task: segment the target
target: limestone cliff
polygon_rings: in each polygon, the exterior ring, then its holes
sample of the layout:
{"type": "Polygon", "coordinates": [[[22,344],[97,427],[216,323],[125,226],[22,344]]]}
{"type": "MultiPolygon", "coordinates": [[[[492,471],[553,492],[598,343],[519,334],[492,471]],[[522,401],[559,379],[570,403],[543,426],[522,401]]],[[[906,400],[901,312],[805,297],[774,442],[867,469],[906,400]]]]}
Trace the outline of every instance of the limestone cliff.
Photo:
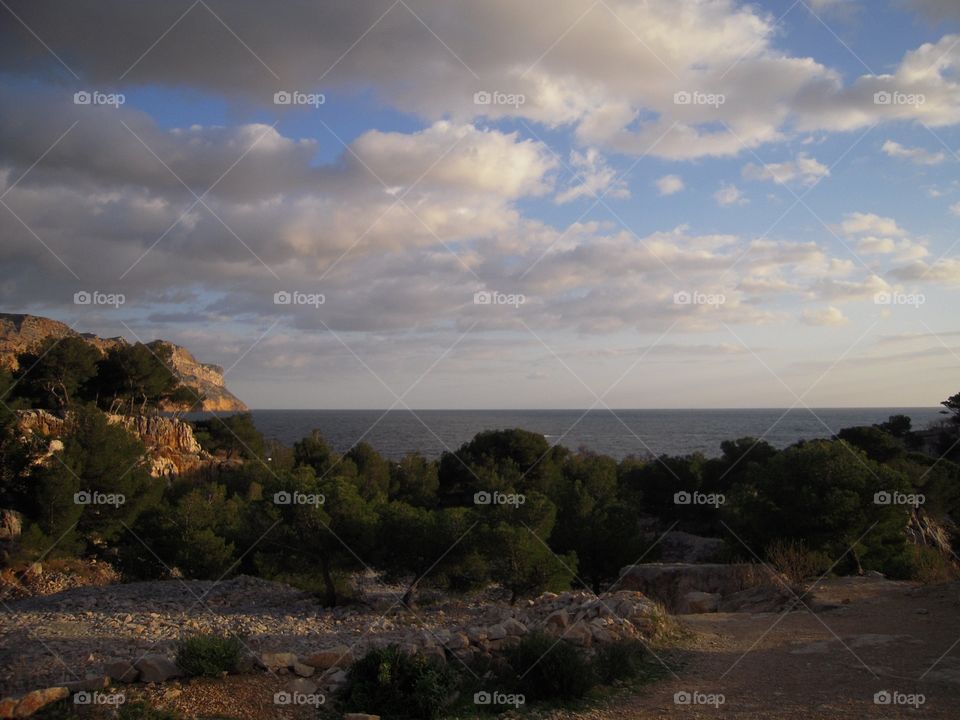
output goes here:
{"type": "MultiPolygon", "coordinates": [[[[78,333],[64,323],[38,316],[0,313],[0,367],[17,370],[17,356],[36,347],[46,338],[80,337],[104,353],[118,345],[127,344],[124,338],[103,338],[87,333],[78,333]]],[[[150,345],[159,345],[171,348],[172,370],[183,384],[192,388],[204,398],[202,404],[192,409],[197,410],[221,412],[244,411],[248,408],[225,387],[222,368],[216,365],[199,363],[187,349],[164,340],[158,340],[150,345]]]]}
{"type": "MultiPolygon", "coordinates": [[[[223,464],[203,450],[194,436],[190,424],[177,418],[158,416],[137,415],[133,416],[119,415],[106,415],[109,423],[121,426],[144,443],[149,461],[151,474],[156,477],[172,477],[214,468],[223,464]]],[[[66,433],[68,420],[44,410],[34,409],[18,412],[18,428],[23,435],[43,438],[50,441],[47,453],[41,457],[41,461],[63,448],[61,439],[66,433]]]]}

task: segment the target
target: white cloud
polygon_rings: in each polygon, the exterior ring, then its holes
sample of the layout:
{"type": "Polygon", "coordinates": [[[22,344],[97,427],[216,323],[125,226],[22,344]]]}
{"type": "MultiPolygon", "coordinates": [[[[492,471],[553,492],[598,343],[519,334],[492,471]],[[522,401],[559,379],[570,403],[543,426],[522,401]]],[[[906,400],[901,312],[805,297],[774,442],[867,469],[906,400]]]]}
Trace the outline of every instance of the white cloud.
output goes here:
{"type": "Polygon", "coordinates": [[[839,227],[846,235],[858,235],[873,234],[883,236],[893,236],[898,237],[906,234],[904,230],[899,227],[894,219],[888,217],[884,217],[871,213],[854,212],[847,215],[839,227]]]}
{"type": "Polygon", "coordinates": [[[829,306],[824,308],[803,310],[802,319],[805,324],[816,326],[829,326],[834,327],[848,324],[849,320],[840,309],[833,306],[829,306]]]}
{"type": "Polygon", "coordinates": [[[584,196],[592,198],[604,197],[617,198],[629,198],[629,192],[623,180],[607,163],[597,150],[591,148],[584,152],[571,151],[570,163],[577,177],[572,178],[568,187],[556,195],[556,202],[563,204],[584,196]]]}
{"type": "Polygon", "coordinates": [[[941,152],[933,153],[922,148],[908,147],[891,140],[887,140],[882,147],[882,151],[890,157],[905,159],[919,165],[938,165],[945,161],[946,157],[945,153],[941,152]]]}
{"type": "Polygon", "coordinates": [[[735,205],[745,205],[750,201],[745,198],[739,188],[732,184],[723,183],[718,191],[715,192],[713,197],[721,207],[729,207],[735,205]]]}
{"type": "Polygon", "coordinates": [[[777,163],[771,163],[760,165],[750,163],[743,168],[743,176],[747,179],[769,181],[786,184],[796,181],[807,186],[813,185],[821,179],[830,175],[830,171],[828,167],[805,153],[800,153],[794,160],[777,163]]]}
{"type": "Polygon", "coordinates": [[[960,217],[960,202],[958,202],[952,205],[951,205],[949,209],[952,214],[960,217]]]}
{"type": "Polygon", "coordinates": [[[685,186],[683,179],[677,175],[667,175],[660,178],[656,181],[656,185],[661,196],[667,196],[675,194],[684,190],[685,186]]]}

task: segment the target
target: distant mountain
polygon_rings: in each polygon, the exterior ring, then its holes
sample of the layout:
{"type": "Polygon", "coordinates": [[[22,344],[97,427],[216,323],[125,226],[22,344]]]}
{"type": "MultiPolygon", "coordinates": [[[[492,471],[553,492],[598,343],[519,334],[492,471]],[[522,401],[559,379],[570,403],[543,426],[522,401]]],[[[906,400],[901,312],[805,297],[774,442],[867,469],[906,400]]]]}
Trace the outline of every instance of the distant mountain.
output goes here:
{"type": "MultiPolygon", "coordinates": [[[[17,356],[34,348],[48,337],[60,338],[70,336],[82,338],[104,354],[113,347],[128,344],[124,338],[101,338],[93,334],[76,332],[64,323],[40,316],[0,313],[0,367],[17,370],[17,356]]],[[[148,344],[152,347],[170,347],[173,370],[183,384],[192,388],[204,396],[204,402],[196,410],[229,412],[248,410],[247,406],[226,388],[221,367],[198,362],[186,348],[164,340],[157,340],[148,344]]]]}

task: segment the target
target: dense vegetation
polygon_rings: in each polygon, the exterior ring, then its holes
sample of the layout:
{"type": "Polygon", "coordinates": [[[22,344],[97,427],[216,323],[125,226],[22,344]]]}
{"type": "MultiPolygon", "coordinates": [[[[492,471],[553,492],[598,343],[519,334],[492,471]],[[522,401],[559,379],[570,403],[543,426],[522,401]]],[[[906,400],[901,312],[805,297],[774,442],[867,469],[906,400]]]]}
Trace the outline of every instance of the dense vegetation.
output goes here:
{"type": "MultiPolygon", "coordinates": [[[[816,569],[852,572],[875,569],[896,577],[913,577],[932,560],[908,542],[906,527],[919,506],[930,518],[947,520],[960,510],[960,466],[919,452],[920,438],[900,416],[878,426],[845,429],[834,439],[799,443],[782,451],[750,437],[723,443],[721,457],[613,458],[549,445],[543,436],[517,429],[485,432],[434,462],[414,453],[393,463],[362,442],[340,456],[316,432],[287,449],[265,442],[246,414],[196,423],[197,436],[207,450],[235,460],[213,478],[182,477],[169,484],[150,477],[143,462],[143,446],[120,428],[107,423],[102,410],[154,407],[178,388],[162,376],[163,360],[144,346],[124,347],[96,360],[74,343],[63,342],[21,362],[31,370],[21,381],[0,375],[0,507],[18,510],[27,521],[13,560],[23,561],[45,554],[107,559],[129,578],[166,577],[173,569],[189,577],[216,579],[239,572],[290,581],[316,590],[328,605],[346,600],[348,573],[372,567],[408,584],[404,601],[412,605],[425,585],[465,592],[497,581],[512,599],[583,584],[599,592],[617,578],[619,569],[640,559],[655,560],[654,541],[666,527],[727,539],[726,559],[765,559],[789,546],[820,560],[816,569]],[[39,462],[44,450],[18,441],[12,408],[16,403],[71,411],[63,450],[39,462]],[[908,501],[923,494],[923,506],[908,501]]],[[[956,395],[945,403],[952,415],[943,432],[957,434],[960,400],[956,395]]]]}

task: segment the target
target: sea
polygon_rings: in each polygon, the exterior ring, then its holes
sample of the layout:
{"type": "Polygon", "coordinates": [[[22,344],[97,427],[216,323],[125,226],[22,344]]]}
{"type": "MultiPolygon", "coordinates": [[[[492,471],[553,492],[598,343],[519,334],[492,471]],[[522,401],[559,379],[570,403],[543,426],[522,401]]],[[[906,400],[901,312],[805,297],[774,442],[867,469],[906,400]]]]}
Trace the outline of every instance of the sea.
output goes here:
{"type": "Polygon", "coordinates": [[[397,459],[413,451],[431,458],[456,449],[483,430],[520,428],[543,435],[550,444],[559,444],[574,450],[584,448],[619,459],[632,455],[682,455],[699,452],[711,457],[721,454],[721,441],[746,437],[760,438],[780,449],[803,439],[829,438],[844,427],[876,424],[897,413],[911,417],[914,429],[923,429],[945,419],[939,408],[798,408],[790,409],[759,409],[655,410],[649,409],[575,410],[252,410],[253,422],[264,435],[290,445],[317,429],[337,452],[343,452],[363,440],[389,459],[397,459]]]}

